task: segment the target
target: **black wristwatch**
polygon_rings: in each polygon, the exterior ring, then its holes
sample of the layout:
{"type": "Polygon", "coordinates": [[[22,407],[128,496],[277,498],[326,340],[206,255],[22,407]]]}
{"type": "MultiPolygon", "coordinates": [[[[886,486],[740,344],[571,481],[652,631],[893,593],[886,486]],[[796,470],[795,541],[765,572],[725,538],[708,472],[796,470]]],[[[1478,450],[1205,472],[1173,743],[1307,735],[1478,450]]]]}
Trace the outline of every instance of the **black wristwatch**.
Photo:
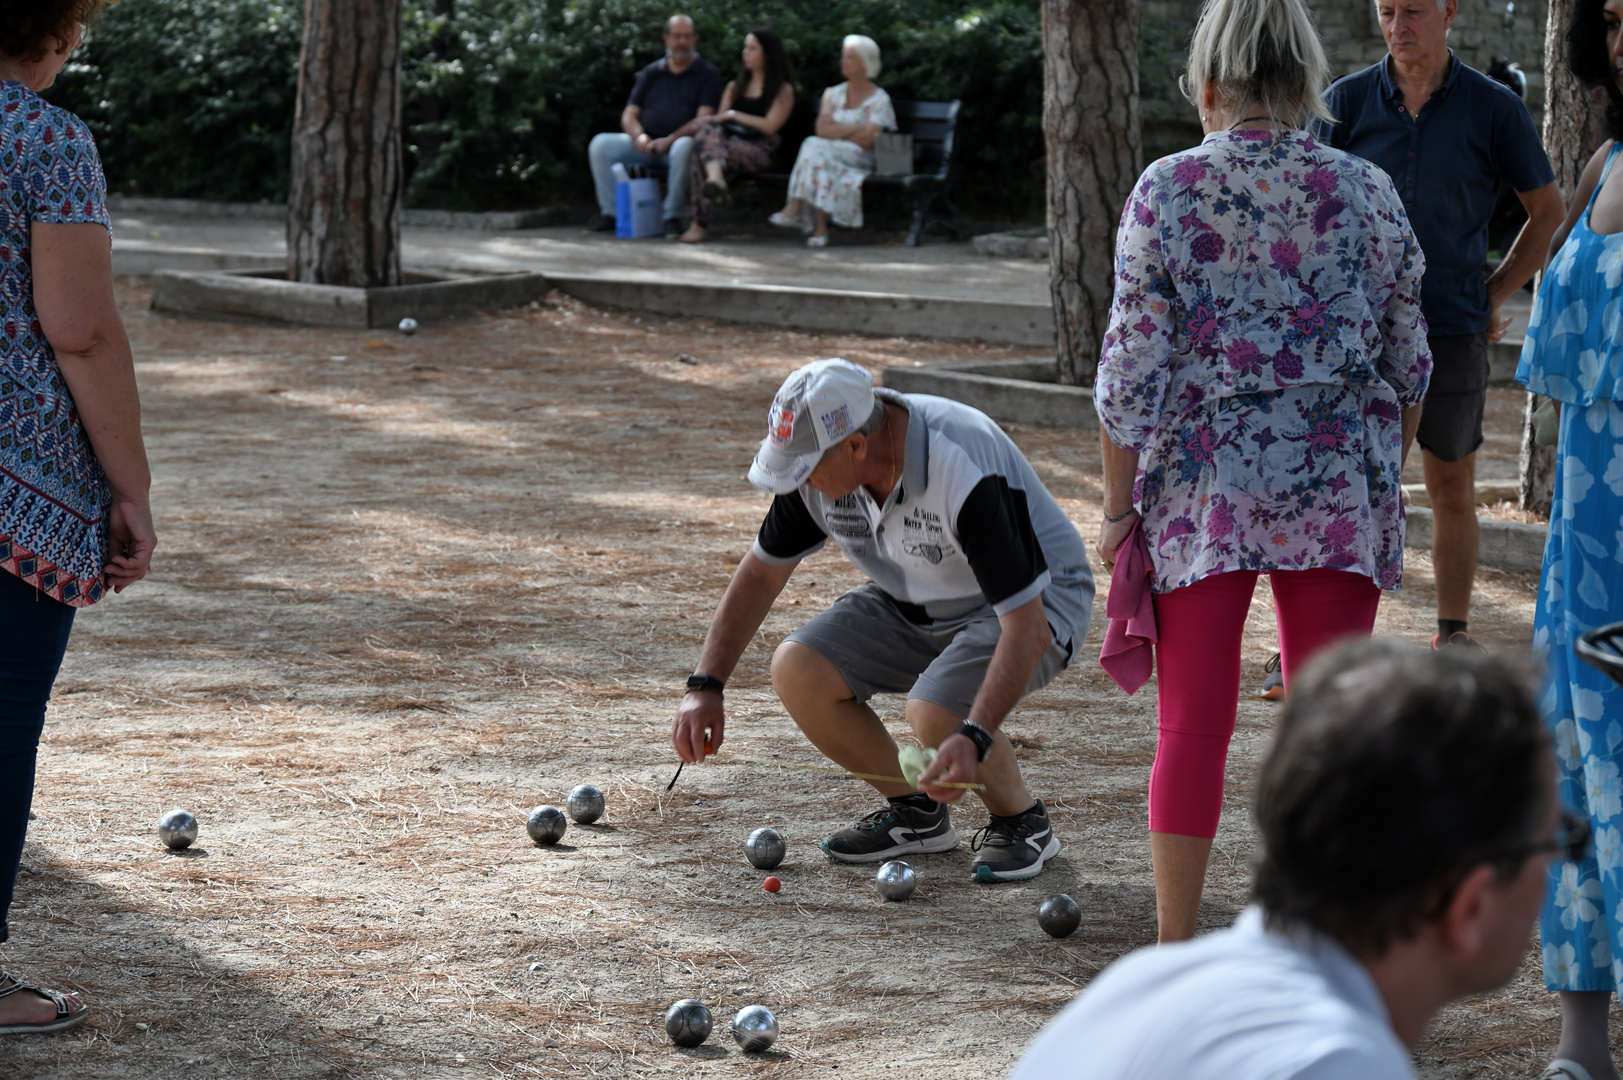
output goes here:
{"type": "Polygon", "coordinates": [[[720,696],[724,696],[724,681],[711,675],[695,673],[687,678],[686,685],[689,692],[707,690],[713,690],[720,696]]]}
{"type": "Polygon", "coordinates": [[[954,730],[953,734],[965,736],[975,743],[978,753],[978,762],[984,762],[994,746],[994,739],[992,733],[972,721],[961,722],[954,730]]]}

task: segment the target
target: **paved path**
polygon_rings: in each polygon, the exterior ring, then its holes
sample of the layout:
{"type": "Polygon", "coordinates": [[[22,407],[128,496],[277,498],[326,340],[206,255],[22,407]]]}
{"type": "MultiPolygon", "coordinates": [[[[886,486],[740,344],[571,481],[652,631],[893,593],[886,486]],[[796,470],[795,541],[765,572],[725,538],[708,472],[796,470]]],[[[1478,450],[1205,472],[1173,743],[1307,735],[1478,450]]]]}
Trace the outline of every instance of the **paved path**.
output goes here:
{"type": "MultiPolygon", "coordinates": [[[[967,244],[932,241],[917,249],[856,234],[838,234],[833,247],[810,251],[795,237],[770,227],[727,230],[721,239],[698,246],[653,239],[634,241],[587,233],[578,225],[495,233],[471,229],[403,228],[404,257],[408,266],[485,271],[535,270],[551,275],[590,276],[698,285],[762,285],[1027,304],[1049,304],[1047,262],[1032,260],[998,260],[972,254],[967,244]]],[[[284,256],[283,224],[275,219],[179,217],[150,213],[121,213],[114,211],[114,256],[121,272],[144,273],[157,268],[197,269],[270,263],[284,256]]]]}

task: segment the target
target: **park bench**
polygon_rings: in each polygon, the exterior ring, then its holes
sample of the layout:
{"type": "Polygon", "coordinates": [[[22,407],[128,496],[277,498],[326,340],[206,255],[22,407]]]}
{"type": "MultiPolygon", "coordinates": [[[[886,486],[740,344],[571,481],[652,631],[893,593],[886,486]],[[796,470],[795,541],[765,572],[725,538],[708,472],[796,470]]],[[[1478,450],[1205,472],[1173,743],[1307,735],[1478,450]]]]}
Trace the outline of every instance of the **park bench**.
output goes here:
{"type": "MultiPolygon", "coordinates": [[[[918,247],[926,230],[937,229],[957,240],[963,239],[960,217],[952,196],[955,133],[961,102],[893,101],[899,131],[912,136],[914,171],[908,175],[867,176],[863,189],[898,188],[912,196],[913,215],[906,242],[908,246],[918,247]]],[[[815,131],[816,103],[802,98],[786,126],[770,172],[740,175],[736,180],[786,188],[801,142],[815,131]]],[[[648,174],[662,177],[668,170],[663,166],[650,166],[648,174]]]]}

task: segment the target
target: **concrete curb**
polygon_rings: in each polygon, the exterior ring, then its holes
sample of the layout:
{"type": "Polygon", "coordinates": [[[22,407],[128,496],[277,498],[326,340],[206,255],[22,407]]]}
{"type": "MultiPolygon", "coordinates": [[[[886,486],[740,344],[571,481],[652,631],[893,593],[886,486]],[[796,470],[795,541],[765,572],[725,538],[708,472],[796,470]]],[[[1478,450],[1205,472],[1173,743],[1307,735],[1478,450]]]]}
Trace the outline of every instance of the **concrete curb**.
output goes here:
{"type": "Polygon", "coordinates": [[[672,315],[698,316],[742,323],[766,324],[789,328],[879,335],[981,340],[1011,344],[1053,347],[1054,335],[1051,305],[952,299],[913,295],[752,284],[704,285],[619,277],[553,274],[552,285],[585,302],[672,315]]]}
{"type": "MultiPolygon", "coordinates": [[[[1538,573],[1541,569],[1547,537],[1547,526],[1479,517],[1479,564],[1509,571],[1538,573]]],[[[1432,511],[1427,508],[1410,506],[1405,509],[1406,520],[1405,547],[1429,550],[1432,543],[1432,511]]]]}
{"type": "Polygon", "coordinates": [[[113,246],[112,259],[114,274],[147,277],[164,270],[193,271],[261,270],[280,270],[286,268],[287,258],[282,253],[260,252],[245,252],[216,248],[190,247],[119,241],[113,246]]]}
{"type": "Polygon", "coordinates": [[[185,271],[163,270],[152,273],[152,306],[154,310],[227,314],[316,326],[351,328],[395,327],[406,316],[425,322],[478,310],[520,306],[544,296],[549,287],[546,277],[535,272],[449,279],[430,279],[396,287],[366,289],[297,283],[256,275],[256,271],[185,271]]]}
{"type": "MultiPolygon", "coordinates": [[[[462,212],[426,209],[402,209],[400,219],[402,226],[467,229],[486,231],[508,231],[584,222],[596,211],[583,205],[505,212],[462,212]]],[[[113,214],[150,214],[172,217],[239,218],[262,220],[285,220],[287,212],[285,204],[215,202],[203,200],[109,196],[106,204],[113,214]]]]}
{"type": "Polygon", "coordinates": [[[1057,384],[1054,361],[1044,358],[967,364],[935,365],[927,367],[888,367],[881,374],[883,385],[900,392],[932,394],[968,404],[1001,422],[1096,431],[1099,427],[1091,389],[1057,384]]]}

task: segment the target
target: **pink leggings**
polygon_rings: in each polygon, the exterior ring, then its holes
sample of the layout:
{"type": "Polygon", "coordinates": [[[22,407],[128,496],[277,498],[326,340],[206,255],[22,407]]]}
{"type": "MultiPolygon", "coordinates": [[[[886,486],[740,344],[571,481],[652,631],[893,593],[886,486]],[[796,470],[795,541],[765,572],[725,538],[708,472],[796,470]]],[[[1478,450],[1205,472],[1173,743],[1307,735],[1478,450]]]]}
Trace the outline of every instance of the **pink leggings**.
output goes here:
{"type": "MultiPolygon", "coordinates": [[[[1158,635],[1157,656],[1159,740],[1149,787],[1149,827],[1151,831],[1204,838],[1214,838],[1221,810],[1227,749],[1235,728],[1239,689],[1242,632],[1259,572],[1231,571],[1210,575],[1192,585],[1154,596],[1158,635]]],[[[1345,570],[1270,571],[1280,638],[1283,674],[1287,688],[1292,674],[1318,650],[1342,637],[1371,634],[1381,591],[1368,576],[1345,570]]]]}

